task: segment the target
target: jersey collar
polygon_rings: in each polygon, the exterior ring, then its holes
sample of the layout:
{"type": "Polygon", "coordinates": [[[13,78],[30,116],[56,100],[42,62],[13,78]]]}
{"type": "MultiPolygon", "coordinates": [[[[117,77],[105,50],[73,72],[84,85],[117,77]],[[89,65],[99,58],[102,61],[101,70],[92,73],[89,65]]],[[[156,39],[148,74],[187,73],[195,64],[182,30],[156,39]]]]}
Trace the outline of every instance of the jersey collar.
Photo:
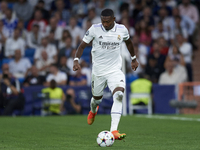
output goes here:
{"type": "Polygon", "coordinates": [[[107,31],[101,23],[101,27],[104,32],[113,31],[111,32],[116,32],[116,22],[114,22],[114,24],[113,28],[107,31]]]}

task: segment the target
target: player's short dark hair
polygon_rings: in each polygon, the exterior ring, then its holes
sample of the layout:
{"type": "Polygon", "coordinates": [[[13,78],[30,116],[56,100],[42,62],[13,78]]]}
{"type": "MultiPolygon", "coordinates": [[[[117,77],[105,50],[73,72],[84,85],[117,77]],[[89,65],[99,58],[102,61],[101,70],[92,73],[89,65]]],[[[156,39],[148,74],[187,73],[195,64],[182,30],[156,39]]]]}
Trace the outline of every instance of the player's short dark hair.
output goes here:
{"type": "Polygon", "coordinates": [[[114,15],[114,13],[112,9],[105,9],[101,12],[101,16],[109,16],[113,17],[114,15]]]}

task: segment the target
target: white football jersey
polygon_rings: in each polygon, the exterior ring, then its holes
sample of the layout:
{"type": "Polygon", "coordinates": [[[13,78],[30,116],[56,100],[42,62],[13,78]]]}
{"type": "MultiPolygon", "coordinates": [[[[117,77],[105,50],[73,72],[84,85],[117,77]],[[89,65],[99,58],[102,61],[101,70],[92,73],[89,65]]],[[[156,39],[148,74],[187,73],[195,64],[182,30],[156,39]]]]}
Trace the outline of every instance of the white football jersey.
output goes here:
{"type": "Polygon", "coordinates": [[[101,76],[115,71],[121,69],[122,65],[122,59],[120,53],[122,42],[129,39],[129,34],[127,28],[123,25],[115,23],[114,27],[111,29],[107,31],[100,22],[99,24],[93,24],[88,30],[85,35],[83,39],[84,42],[89,43],[92,41],[92,52],[91,50],[92,56],[92,62],[93,66],[92,69],[92,73],[97,76],[101,76]]]}

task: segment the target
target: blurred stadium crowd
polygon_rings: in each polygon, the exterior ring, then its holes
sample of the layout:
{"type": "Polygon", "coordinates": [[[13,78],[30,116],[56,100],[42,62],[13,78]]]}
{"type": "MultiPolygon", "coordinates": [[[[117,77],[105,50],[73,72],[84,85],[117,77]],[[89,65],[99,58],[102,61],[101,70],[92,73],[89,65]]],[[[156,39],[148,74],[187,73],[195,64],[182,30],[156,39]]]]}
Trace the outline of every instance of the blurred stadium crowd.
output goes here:
{"type": "Polygon", "coordinates": [[[198,38],[199,9],[200,5],[198,0],[184,0],[180,1],[172,0],[82,0],[21,0],[11,1],[1,1],[0,6],[0,60],[1,72],[8,70],[11,76],[18,79],[23,86],[40,85],[48,86],[51,80],[54,79],[58,85],[68,85],[73,86],[90,85],[91,63],[91,55],[90,57],[91,46],[87,47],[84,52],[81,61],[82,70],[75,72],[72,71],[73,61],[77,47],[81,41],[85,33],[92,24],[101,22],[100,15],[101,11],[106,8],[110,8],[114,11],[117,23],[122,23],[128,28],[140,65],[136,72],[132,71],[130,65],[130,56],[124,43],[121,54],[126,59],[126,74],[128,83],[137,78],[140,73],[144,73],[153,83],[168,84],[175,84],[187,81],[192,81],[192,64],[193,51],[198,48],[196,42],[198,38]]]}

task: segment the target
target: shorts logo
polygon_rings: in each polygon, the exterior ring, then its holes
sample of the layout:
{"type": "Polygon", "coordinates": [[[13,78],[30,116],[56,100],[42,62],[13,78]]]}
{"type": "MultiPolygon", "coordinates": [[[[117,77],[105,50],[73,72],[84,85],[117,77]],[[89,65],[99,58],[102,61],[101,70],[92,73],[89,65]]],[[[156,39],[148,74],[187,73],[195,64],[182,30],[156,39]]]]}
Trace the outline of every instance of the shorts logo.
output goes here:
{"type": "Polygon", "coordinates": [[[87,31],[85,35],[88,36],[89,35],[89,31],[87,31]]]}
{"type": "Polygon", "coordinates": [[[103,39],[103,37],[101,36],[98,38],[103,39]]]}
{"type": "Polygon", "coordinates": [[[125,82],[122,80],[120,80],[120,82],[125,82]]]}
{"type": "Polygon", "coordinates": [[[121,36],[119,34],[117,38],[119,40],[121,40],[121,36]]]}

